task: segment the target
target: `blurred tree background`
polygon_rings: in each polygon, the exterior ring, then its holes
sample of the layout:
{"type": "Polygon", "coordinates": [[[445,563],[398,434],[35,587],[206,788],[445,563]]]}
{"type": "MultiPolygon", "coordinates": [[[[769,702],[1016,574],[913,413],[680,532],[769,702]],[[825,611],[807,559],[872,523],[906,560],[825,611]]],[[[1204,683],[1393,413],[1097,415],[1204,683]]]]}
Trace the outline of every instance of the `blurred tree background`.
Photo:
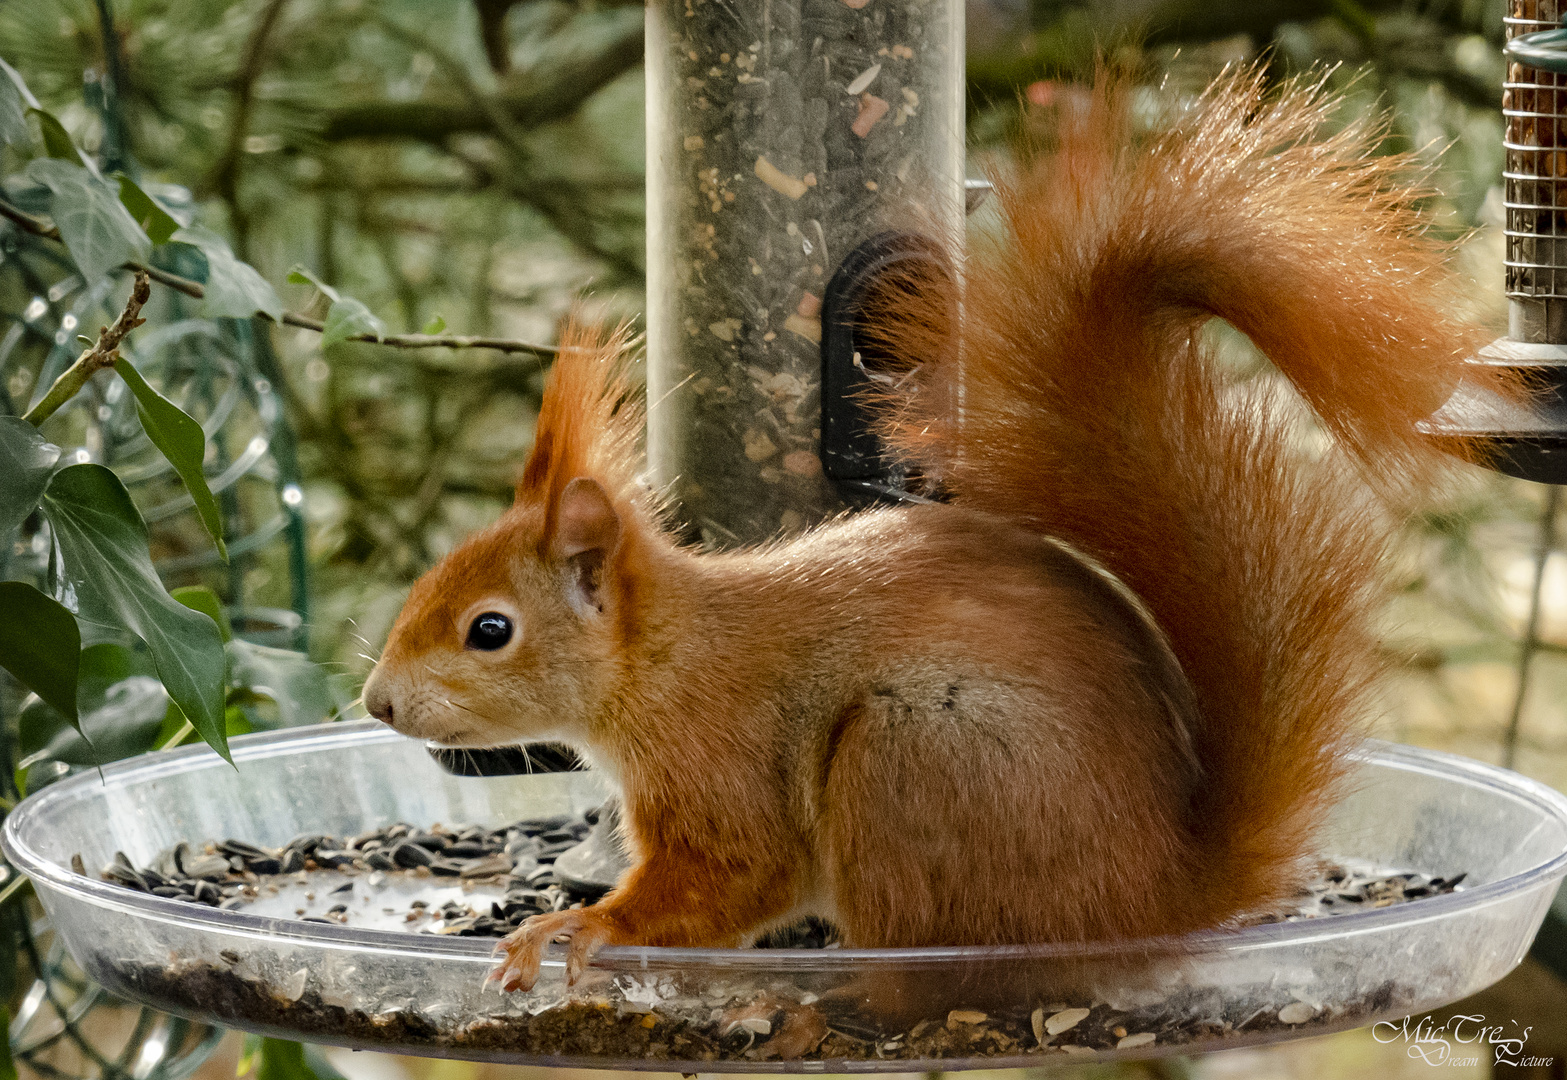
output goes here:
{"type": "MultiPolygon", "coordinates": [[[[0,54],[106,174],[122,169],[179,218],[211,229],[276,287],[288,309],[319,319],[329,314],[325,285],[361,302],[391,332],[479,335],[547,345],[574,300],[610,317],[639,316],[644,258],[642,7],[613,0],[0,0],[0,54]]],[[[531,438],[547,355],[522,348],[403,348],[254,319],[203,319],[187,296],[158,288],[149,307],[157,324],[131,340],[170,385],[180,384],[213,443],[206,467],[229,524],[230,563],[202,554],[200,524],[167,476],[145,466],[124,426],[125,398],[105,381],[45,432],[69,454],[116,467],[148,517],[156,566],[169,586],[207,586],[221,599],[236,636],[263,647],[304,648],[330,679],[292,672],[289,690],[232,698],[252,726],[324,719],[351,701],[411,581],[464,535],[500,515],[531,438]]],[[[1152,92],[1193,94],[1225,65],[1262,58],[1279,78],[1325,64],[1358,110],[1390,109],[1389,146],[1436,157],[1434,202],[1441,228],[1462,239],[1477,317],[1501,328],[1502,0],[1105,0],[968,0],[971,176],[1104,50],[1135,66],[1152,92]]],[[[1567,565],[1545,489],[1475,472],[1412,523],[1401,593],[1388,625],[1388,655],[1401,672],[1383,733],[1517,767],[1567,789],[1567,565]]],[[[125,289],[91,284],[15,219],[0,219],[0,414],[22,415],[76,352],[75,332],[111,321],[125,289]]],[[[38,204],[20,169],[30,154],[10,147],[0,197],[25,212],[38,204]]],[[[22,529],[0,577],[23,576],[47,557],[22,529]]],[[[16,726],[25,702],[14,686],[4,703],[10,738],[36,754],[41,737],[16,726]]],[[[140,719],[145,738],[124,742],[126,752],[167,737],[160,704],[140,719]]]]}

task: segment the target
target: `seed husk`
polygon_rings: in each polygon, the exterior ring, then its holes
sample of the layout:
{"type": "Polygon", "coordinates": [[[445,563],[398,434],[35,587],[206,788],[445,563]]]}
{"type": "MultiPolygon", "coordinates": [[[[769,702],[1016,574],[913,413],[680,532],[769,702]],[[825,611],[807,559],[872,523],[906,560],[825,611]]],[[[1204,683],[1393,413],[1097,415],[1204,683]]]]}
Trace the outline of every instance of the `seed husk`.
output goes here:
{"type": "Polygon", "coordinates": [[[1293,1002],[1278,1010],[1278,1020],[1284,1024],[1295,1025],[1300,1024],[1312,1019],[1316,1011],[1311,1005],[1301,1002],[1293,1002]]]}
{"type": "Polygon", "coordinates": [[[1049,1036],[1053,1037],[1074,1027],[1089,1015],[1089,1010],[1085,1008],[1070,1008],[1053,1014],[1046,1019],[1044,1023],[1045,1030],[1049,1036]]]}

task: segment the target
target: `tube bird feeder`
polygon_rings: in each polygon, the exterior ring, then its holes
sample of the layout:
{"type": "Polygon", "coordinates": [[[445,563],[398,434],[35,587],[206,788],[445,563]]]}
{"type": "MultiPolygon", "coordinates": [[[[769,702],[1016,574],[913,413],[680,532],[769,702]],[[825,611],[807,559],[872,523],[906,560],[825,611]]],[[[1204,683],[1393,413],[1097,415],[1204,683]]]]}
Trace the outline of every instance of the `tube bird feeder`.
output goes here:
{"type": "Polygon", "coordinates": [[[738,545],[800,530],[845,508],[846,493],[823,468],[823,304],[839,270],[862,246],[912,217],[955,226],[964,214],[964,8],[953,0],[909,0],[895,4],[853,0],[769,0],[755,4],[713,0],[652,0],[647,12],[648,146],[648,451],[653,481],[675,497],[690,528],[711,546],[738,545]]]}

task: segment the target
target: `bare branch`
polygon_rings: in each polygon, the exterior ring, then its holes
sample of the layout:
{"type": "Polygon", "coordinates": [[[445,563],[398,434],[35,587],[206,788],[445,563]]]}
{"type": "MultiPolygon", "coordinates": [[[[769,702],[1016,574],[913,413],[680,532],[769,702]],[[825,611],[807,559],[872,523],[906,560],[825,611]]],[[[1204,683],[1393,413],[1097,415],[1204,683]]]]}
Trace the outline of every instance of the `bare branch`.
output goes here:
{"type": "MultiPolygon", "coordinates": [[[[553,356],[558,352],[556,347],[512,339],[462,335],[398,334],[377,336],[369,333],[357,333],[347,336],[348,341],[382,344],[400,348],[472,348],[493,350],[505,353],[525,353],[542,357],[553,356]]],[[[150,279],[198,300],[205,297],[205,287],[200,283],[133,260],[122,265],[142,279],[150,279]]],[[[58,228],[0,199],[0,216],[10,220],[30,234],[56,241],[60,240],[58,228]]],[[[324,322],[307,316],[285,311],[281,320],[283,324],[318,332],[324,331],[324,322]]],[[[75,370],[74,366],[60,377],[62,381],[75,370]]],[[[59,407],[57,402],[50,412],[59,407]]]]}
{"type": "MultiPolygon", "coordinates": [[[[590,47],[571,49],[515,79],[515,85],[503,91],[496,101],[511,123],[526,130],[569,117],[593,94],[642,62],[646,37],[640,20],[629,20],[611,28],[590,47]]],[[[494,114],[464,92],[465,101],[370,102],[340,107],[327,113],[322,137],[327,143],[360,138],[412,138],[442,146],[452,134],[493,130],[494,114]]]]}
{"type": "MultiPolygon", "coordinates": [[[[405,348],[426,348],[435,347],[488,349],[506,353],[529,353],[542,356],[554,356],[559,350],[555,347],[509,339],[462,335],[388,334],[380,337],[367,333],[350,335],[346,340],[387,345],[405,348]]],[[[285,312],[282,320],[284,324],[319,332],[325,328],[322,321],[290,312],[285,312]]]]}
{"type": "Polygon", "coordinates": [[[234,221],[235,245],[241,258],[248,258],[248,217],[240,205],[238,189],[245,140],[249,132],[254,100],[255,84],[265,65],[268,39],[279,18],[287,0],[270,0],[260,15],[246,42],[242,61],[234,79],[236,98],[234,113],[231,119],[228,144],[212,172],[211,185],[227,203],[234,221]]]}
{"type": "Polygon", "coordinates": [[[10,220],[27,232],[41,237],[59,241],[61,237],[57,227],[0,199],[0,216],[10,220]]]}
{"type": "Polygon", "coordinates": [[[100,329],[99,337],[54,383],[42,399],[22,418],[36,427],[40,425],[77,394],[95,373],[114,365],[119,358],[117,348],[132,329],[145,323],[138,315],[150,296],[150,281],[145,273],[137,271],[130,295],[123,310],[111,326],[100,329]]]}

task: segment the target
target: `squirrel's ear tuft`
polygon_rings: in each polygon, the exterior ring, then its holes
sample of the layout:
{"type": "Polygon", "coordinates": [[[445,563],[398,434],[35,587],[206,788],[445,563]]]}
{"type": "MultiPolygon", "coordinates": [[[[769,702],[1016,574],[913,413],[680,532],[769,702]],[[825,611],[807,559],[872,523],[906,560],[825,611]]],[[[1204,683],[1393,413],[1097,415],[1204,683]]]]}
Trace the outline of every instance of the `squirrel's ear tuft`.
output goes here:
{"type": "Polygon", "coordinates": [[[583,324],[574,314],[562,331],[560,351],[549,375],[537,423],[535,443],[517,487],[516,502],[542,504],[546,514],[545,542],[549,543],[554,535],[555,514],[567,486],[577,478],[591,477],[613,506],[632,495],[636,447],[642,414],[630,397],[624,374],[624,358],[630,344],[628,330],[623,326],[611,333],[583,324]]]}
{"type": "Polygon", "coordinates": [[[592,612],[602,612],[605,568],[610,565],[622,532],[621,520],[607,492],[593,479],[581,477],[571,480],[563,489],[553,516],[556,524],[553,545],[556,556],[564,559],[570,571],[570,602],[584,616],[592,612]]]}

